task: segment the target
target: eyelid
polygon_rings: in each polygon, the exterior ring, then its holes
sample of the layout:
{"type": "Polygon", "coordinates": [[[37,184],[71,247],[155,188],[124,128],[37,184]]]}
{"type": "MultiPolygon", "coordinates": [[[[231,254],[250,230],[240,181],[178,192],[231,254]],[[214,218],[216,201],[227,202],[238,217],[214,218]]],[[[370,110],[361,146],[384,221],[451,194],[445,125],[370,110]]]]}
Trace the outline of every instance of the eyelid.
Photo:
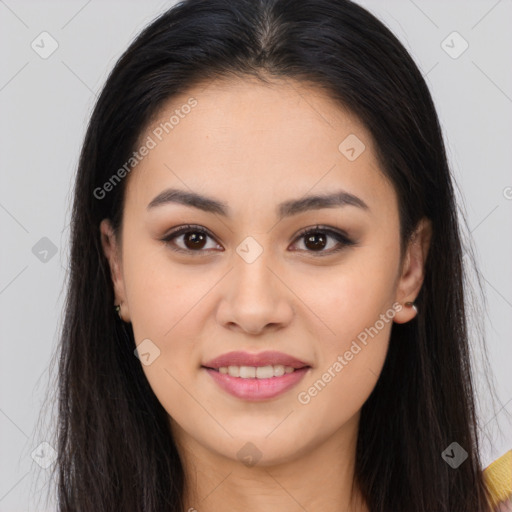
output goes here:
{"type": "Polygon", "coordinates": [[[310,233],[319,231],[325,233],[338,236],[344,238],[347,243],[353,242],[348,234],[343,230],[337,228],[316,224],[316,225],[308,227],[302,229],[295,235],[295,239],[310,233]]]}

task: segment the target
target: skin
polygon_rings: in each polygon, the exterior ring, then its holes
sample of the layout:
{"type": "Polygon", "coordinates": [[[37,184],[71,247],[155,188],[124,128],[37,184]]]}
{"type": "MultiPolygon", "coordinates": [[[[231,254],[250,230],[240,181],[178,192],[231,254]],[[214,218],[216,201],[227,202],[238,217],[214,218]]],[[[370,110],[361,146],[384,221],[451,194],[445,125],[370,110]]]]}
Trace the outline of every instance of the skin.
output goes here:
{"type": "Polygon", "coordinates": [[[358,119],[313,86],[290,81],[276,81],[271,86],[250,80],[214,81],[171,99],[140,137],[143,142],[152,130],[193,96],[199,103],[128,175],[121,240],[114,238],[108,218],[100,226],[104,251],[110,265],[115,295],[123,320],[132,323],[136,344],[150,338],[161,354],[142,370],[167,413],[186,474],[185,506],[203,512],[223,510],[268,511],[368,511],[356,485],[352,490],[359,412],[375,385],[385,360],[392,323],[409,322],[417,312],[404,306],[307,405],[298,401],[298,393],[311,387],[349,348],[359,333],[371,326],[396,302],[414,301],[422,285],[431,232],[430,223],[423,219],[401,260],[397,196],[391,184],[380,170],[370,133],[358,119]],[[276,349],[306,362],[312,367],[296,387],[274,398],[254,403],[223,392],[201,366],[207,360],[235,349],[254,353],[276,349]],[[315,193],[326,193],[342,188],[366,202],[368,210],[350,206],[317,209],[280,219],[275,212],[277,203],[315,193]],[[232,212],[231,219],[174,202],[146,210],[153,197],[168,187],[200,193],[226,203],[232,212]],[[298,231],[318,224],[345,231],[357,244],[329,254],[339,243],[329,235],[326,246],[316,251],[298,231]],[[201,226],[213,233],[198,250],[183,234],[167,244],[161,240],[173,229],[188,223],[201,226]],[[353,162],[340,152],[338,145],[352,133],[365,144],[365,149],[353,162]],[[241,258],[235,249],[249,236],[253,237],[264,251],[252,264],[241,258]],[[246,465],[236,454],[248,442],[260,457],[255,465],[246,465]],[[189,254],[173,252],[172,245],[189,249],[189,254]]]}

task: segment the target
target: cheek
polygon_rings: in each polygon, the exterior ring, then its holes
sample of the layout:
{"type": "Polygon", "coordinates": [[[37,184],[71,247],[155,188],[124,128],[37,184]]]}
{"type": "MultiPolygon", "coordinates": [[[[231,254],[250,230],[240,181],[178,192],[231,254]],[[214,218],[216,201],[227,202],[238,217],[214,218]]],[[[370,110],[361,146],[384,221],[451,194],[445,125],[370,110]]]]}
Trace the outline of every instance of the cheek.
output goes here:
{"type": "MultiPolygon", "coordinates": [[[[333,429],[335,424],[346,421],[360,409],[374,388],[386,357],[395,310],[393,306],[396,261],[392,259],[399,254],[390,246],[387,258],[375,257],[371,251],[361,251],[351,262],[339,267],[339,271],[331,271],[329,282],[318,281],[318,286],[303,289],[304,302],[322,319],[321,330],[315,333],[318,360],[316,368],[302,384],[297,394],[297,400],[308,412],[308,418],[331,418],[333,429]]],[[[320,425],[310,425],[311,428],[320,428],[320,425]]]]}
{"type": "Polygon", "coordinates": [[[359,349],[350,344],[349,352],[354,353],[350,362],[346,355],[346,351],[329,359],[330,363],[323,367],[317,368],[314,376],[297,391],[296,418],[303,418],[301,432],[304,437],[321,438],[329,435],[348,424],[357,417],[362,407],[375,387],[387,353],[387,338],[381,335],[380,339],[375,338],[366,347],[359,343],[359,349]]]}
{"type": "Polygon", "coordinates": [[[196,317],[202,310],[202,301],[215,282],[206,275],[198,276],[194,278],[190,272],[188,276],[175,265],[171,264],[165,248],[155,248],[148,244],[134,244],[130,247],[127,243],[126,255],[123,261],[126,293],[136,346],[148,347],[151,354],[151,363],[146,365],[141,357],[142,368],[152,388],[162,403],[172,402],[184,393],[179,384],[187,381],[190,377],[191,367],[199,367],[201,355],[199,351],[200,330],[202,322],[196,317]]]}
{"type": "Polygon", "coordinates": [[[152,337],[161,341],[173,339],[175,333],[187,319],[188,315],[193,314],[195,306],[199,305],[202,297],[210,290],[214,283],[213,279],[209,279],[207,273],[198,273],[198,267],[189,269],[172,263],[168,253],[169,249],[164,246],[157,246],[152,243],[132,244],[132,248],[127,248],[123,264],[127,299],[136,340],[152,337]]]}
{"type": "Polygon", "coordinates": [[[340,350],[366,328],[371,326],[391,307],[394,300],[396,274],[395,270],[396,262],[373,256],[370,251],[361,250],[343,264],[317,273],[315,277],[309,276],[296,282],[294,290],[300,297],[305,306],[304,313],[312,319],[316,318],[315,325],[318,329],[313,334],[317,337],[321,335],[322,343],[330,354],[330,348],[340,350]]]}
{"type": "Polygon", "coordinates": [[[356,308],[352,314],[340,313],[335,327],[337,334],[328,344],[319,339],[319,363],[301,385],[296,396],[298,411],[307,417],[307,427],[312,433],[316,431],[334,431],[357,414],[373,390],[383,367],[387,353],[394,314],[394,308],[380,310],[373,307],[356,308]]]}

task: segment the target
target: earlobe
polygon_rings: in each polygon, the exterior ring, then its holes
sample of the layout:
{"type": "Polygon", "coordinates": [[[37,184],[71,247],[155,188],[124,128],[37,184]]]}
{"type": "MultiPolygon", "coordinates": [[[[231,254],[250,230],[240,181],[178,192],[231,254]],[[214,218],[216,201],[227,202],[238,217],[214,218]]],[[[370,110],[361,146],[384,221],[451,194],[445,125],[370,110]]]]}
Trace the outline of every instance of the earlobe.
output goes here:
{"type": "Polygon", "coordinates": [[[418,313],[418,309],[414,302],[410,301],[406,301],[405,303],[401,303],[402,308],[395,314],[393,321],[398,324],[406,323],[415,318],[418,313]]]}
{"type": "Polygon", "coordinates": [[[426,218],[422,218],[418,224],[408,243],[401,274],[398,284],[396,294],[396,300],[404,306],[400,311],[396,313],[394,320],[397,323],[406,323],[415,317],[418,313],[418,309],[414,302],[420,290],[424,280],[425,274],[425,267],[430,245],[432,234],[432,228],[431,221],[426,218]]]}
{"type": "Polygon", "coordinates": [[[124,320],[127,315],[126,309],[127,309],[121,260],[120,256],[121,252],[118,242],[109,219],[103,219],[100,224],[100,234],[103,251],[109,263],[110,273],[114,291],[115,301],[113,308],[114,313],[124,320]]]}

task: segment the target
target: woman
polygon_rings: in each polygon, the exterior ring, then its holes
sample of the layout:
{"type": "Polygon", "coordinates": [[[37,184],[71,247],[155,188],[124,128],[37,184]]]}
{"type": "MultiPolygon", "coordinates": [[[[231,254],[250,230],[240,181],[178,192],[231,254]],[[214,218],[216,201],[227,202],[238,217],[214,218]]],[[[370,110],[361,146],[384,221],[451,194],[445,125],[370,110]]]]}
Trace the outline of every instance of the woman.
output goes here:
{"type": "Polygon", "coordinates": [[[159,17],[139,35],[113,68],[92,115],[79,163],[72,220],[71,269],[60,365],[60,425],[58,441],[59,510],[188,511],[194,510],[404,512],[478,512],[491,510],[479,458],[464,302],[462,252],[452,183],[436,111],[422,75],[402,45],[381,22],[357,4],[338,0],[185,0],[159,17]]]}

